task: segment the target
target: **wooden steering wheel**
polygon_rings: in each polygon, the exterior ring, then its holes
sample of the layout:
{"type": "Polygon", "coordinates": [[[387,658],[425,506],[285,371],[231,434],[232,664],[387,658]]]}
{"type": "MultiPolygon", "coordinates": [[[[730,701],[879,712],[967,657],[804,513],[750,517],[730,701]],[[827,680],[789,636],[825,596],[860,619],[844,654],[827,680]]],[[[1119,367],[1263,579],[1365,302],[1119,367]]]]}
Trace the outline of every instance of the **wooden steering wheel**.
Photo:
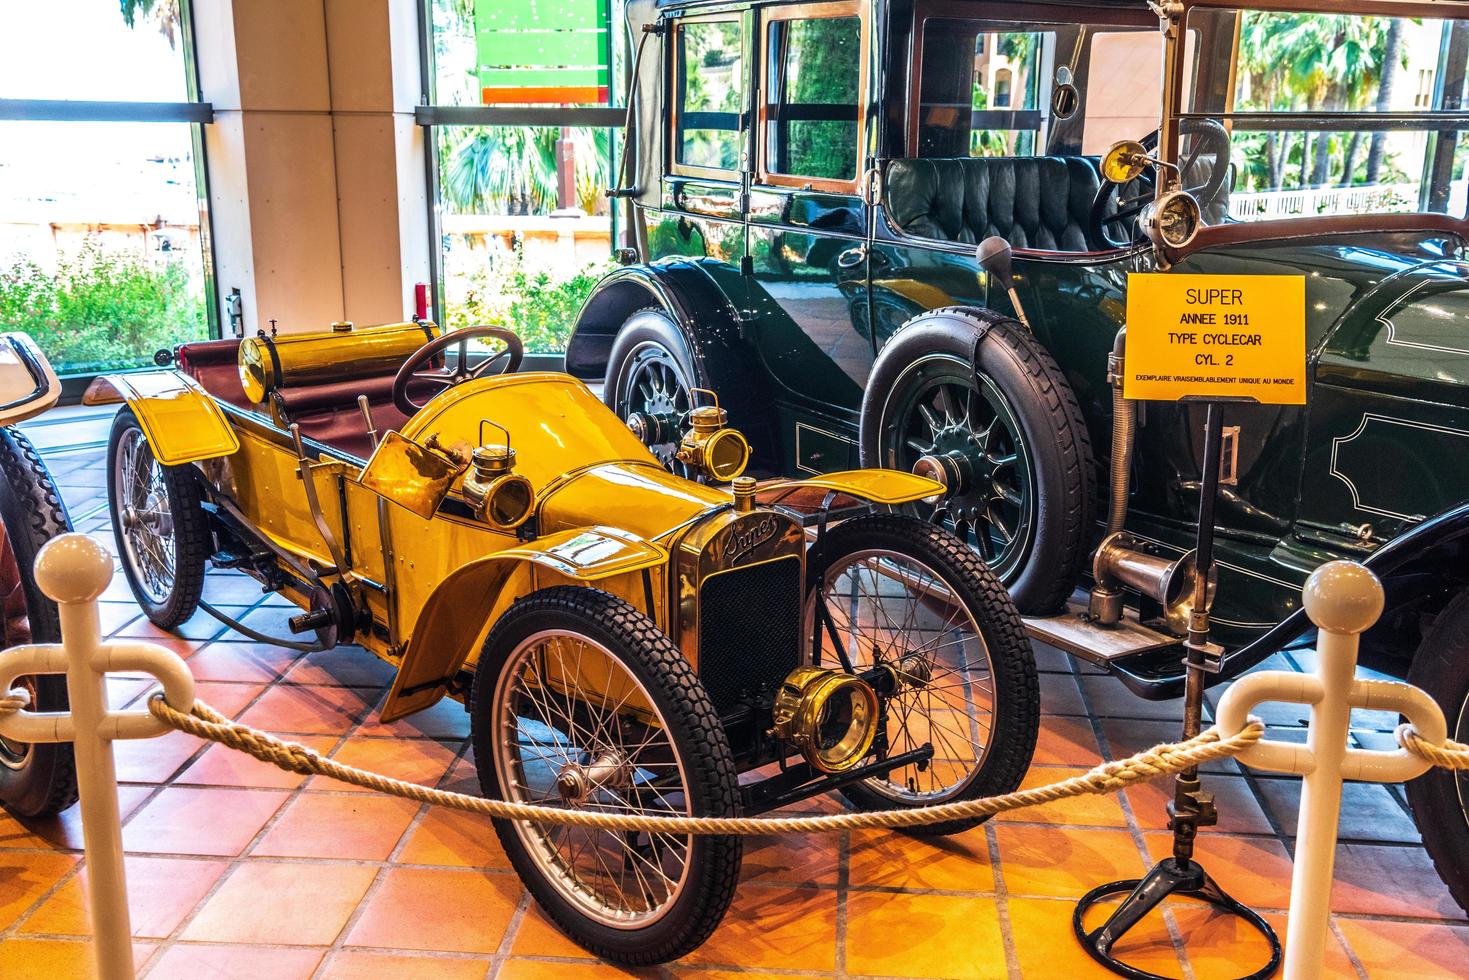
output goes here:
{"type": "Polygon", "coordinates": [[[486,376],[495,363],[508,356],[508,361],[500,373],[509,374],[518,370],[524,355],[523,344],[517,334],[505,328],[481,325],[447,332],[423,345],[403,363],[393,381],[392,398],[395,407],[406,416],[412,416],[426,404],[413,401],[409,393],[410,385],[416,381],[426,381],[440,386],[434,395],[466,381],[486,376]],[[467,355],[468,343],[473,340],[491,338],[501,341],[505,348],[487,358],[472,369],[468,367],[467,355]],[[452,371],[447,366],[427,371],[421,370],[430,362],[436,360],[449,346],[459,347],[457,361],[452,371]]]}

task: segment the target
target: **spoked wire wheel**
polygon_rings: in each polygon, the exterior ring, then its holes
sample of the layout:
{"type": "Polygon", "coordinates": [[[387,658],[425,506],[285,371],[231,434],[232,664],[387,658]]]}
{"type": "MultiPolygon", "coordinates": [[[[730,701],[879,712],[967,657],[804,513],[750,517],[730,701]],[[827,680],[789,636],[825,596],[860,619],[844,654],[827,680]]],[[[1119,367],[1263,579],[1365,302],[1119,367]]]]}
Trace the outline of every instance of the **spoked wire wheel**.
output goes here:
{"type": "Polygon", "coordinates": [[[190,618],[196,611],[202,591],[206,561],[214,547],[202,505],[200,484],[191,466],[164,466],[155,456],[132,410],[123,408],[114,419],[108,450],[108,487],[112,522],[125,575],[140,606],[153,624],[168,630],[190,618]]]}
{"type": "Polygon", "coordinates": [[[957,484],[955,491],[932,511],[932,518],[974,547],[989,567],[1003,579],[1010,577],[1027,558],[1031,549],[1037,504],[1030,454],[1014,411],[995,383],[960,358],[935,354],[913,364],[896,385],[883,443],[893,448],[893,467],[910,471],[921,456],[942,457],[951,463],[957,484]]]}
{"type": "Polygon", "coordinates": [[[628,418],[635,412],[660,420],[660,430],[669,434],[671,438],[651,444],[648,448],[666,468],[686,477],[693,476],[687,467],[674,458],[681,432],[681,421],[691,406],[691,395],[681,369],[671,353],[661,345],[651,342],[640,345],[633,353],[625,375],[622,389],[618,394],[616,410],[621,418],[628,418]]]}
{"type": "Polygon", "coordinates": [[[117,489],[123,558],[134,574],[134,580],[146,598],[156,605],[166,602],[172,590],[176,576],[175,532],[162,465],[157,462],[140,428],[132,427],[124,432],[117,446],[113,477],[117,489]]]}
{"type": "MultiPolygon", "coordinates": [[[[1017,614],[999,582],[953,534],[913,518],[885,515],[850,520],[828,531],[808,575],[805,636],[818,638],[811,655],[819,666],[876,676],[882,707],[879,735],[887,756],[932,746],[932,759],[904,766],[842,790],[859,808],[918,807],[1010,791],[1018,786],[1032,755],[1039,722],[1038,686],[1033,657],[1017,614]]],[[[942,823],[916,832],[951,833],[977,824],[978,820],[942,823]]]]}
{"type": "MultiPolygon", "coordinates": [[[[687,661],[650,620],[617,598],[586,588],[559,586],[521,600],[491,629],[477,673],[473,713],[475,750],[486,795],[532,804],[604,813],[651,815],[727,815],[735,812],[737,779],[723,728],[687,661]]],[[[739,839],[608,831],[497,820],[497,833],[522,879],[551,917],[580,943],[597,954],[631,963],[659,962],[680,956],[703,942],[725,912],[738,876],[739,839]]]]}

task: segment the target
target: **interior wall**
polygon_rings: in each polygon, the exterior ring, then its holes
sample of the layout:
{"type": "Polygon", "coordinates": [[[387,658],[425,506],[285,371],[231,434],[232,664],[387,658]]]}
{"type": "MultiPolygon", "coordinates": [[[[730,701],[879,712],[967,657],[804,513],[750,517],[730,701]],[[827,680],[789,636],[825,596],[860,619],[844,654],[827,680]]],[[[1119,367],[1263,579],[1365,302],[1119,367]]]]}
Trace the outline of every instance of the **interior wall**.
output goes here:
{"type": "Polygon", "coordinates": [[[247,335],[275,321],[280,331],[320,330],[335,319],[369,323],[400,320],[412,311],[414,283],[430,281],[428,208],[423,131],[412,120],[420,95],[418,20],[415,0],[195,0],[193,8],[202,98],[214,104],[215,122],[204,127],[216,278],[221,304],[238,287],[247,335]]]}

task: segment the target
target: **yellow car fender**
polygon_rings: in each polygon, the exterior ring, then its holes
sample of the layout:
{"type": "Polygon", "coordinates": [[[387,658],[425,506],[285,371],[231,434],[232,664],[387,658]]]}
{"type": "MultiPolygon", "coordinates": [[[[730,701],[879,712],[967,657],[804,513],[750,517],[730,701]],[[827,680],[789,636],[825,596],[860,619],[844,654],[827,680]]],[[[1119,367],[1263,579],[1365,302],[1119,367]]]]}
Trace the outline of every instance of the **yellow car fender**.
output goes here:
{"type": "Polygon", "coordinates": [[[836,506],[848,506],[855,500],[890,506],[918,501],[944,493],[945,487],[935,480],[904,471],[885,469],[865,469],[822,474],[803,479],[781,480],[762,485],[757,491],[756,503],[763,506],[781,505],[803,511],[816,510],[829,493],[837,494],[836,506]]]}
{"type": "Polygon", "coordinates": [[[665,548],[617,528],[598,526],[564,530],[482,558],[460,567],[436,588],[422,609],[380,717],[385,723],[432,706],[446,695],[448,687],[472,652],[474,641],[483,633],[512,573],[528,564],[544,568],[578,584],[590,584],[668,564],[669,554],[665,548]]]}
{"type": "Polygon", "coordinates": [[[124,400],[136,417],[155,458],[165,465],[179,465],[233,454],[240,449],[239,440],[220,407],[192,377],[170,370],[105,376],[97,378],[82,397],[85,405],[113,404],[124,400]]]}

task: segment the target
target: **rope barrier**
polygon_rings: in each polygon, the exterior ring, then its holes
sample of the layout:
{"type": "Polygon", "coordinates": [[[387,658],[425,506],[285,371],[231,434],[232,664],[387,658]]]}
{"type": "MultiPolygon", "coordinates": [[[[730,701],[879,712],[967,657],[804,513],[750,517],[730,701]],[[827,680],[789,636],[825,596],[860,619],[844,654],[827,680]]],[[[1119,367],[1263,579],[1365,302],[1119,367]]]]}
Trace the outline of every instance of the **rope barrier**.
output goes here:
{"type": "Polygon", "coordinates": [[[1454,770],[1469,770],[1469,746],[1446,738],[1442,744],[1435,744],[1423,738],[1413,723],[1402,723],[1395,731],[1395,737],[1400,747],[1430,763],[1436,767],[1454,770]]]}
{"type": "Polygon", "coordinates": [[[996,796],[947,803],[923,808],[802,817],[725,817],[657,816],[577,810],[489,799],[440,790],[362,770],[328,759],[308,747],[292,743],[225,718],[199,700],[188,714],[175,710],[158,694],[149,699],[148,710],[168,727],[244,752],[259,760],[297,774],[323,776],[414,801],[445,806],[490,817],[621,832],[629,831],[682,834],[757,835],[785,833],[826,833],[864,829],[897,829],[978,817],[1079,796],[1113,793],[1135,784],[1236,755],[1261,741],[1264,724],[1254,716],[1237,734],[1225,737],[1212,728],[1187,741],[1156,746],[1127,758],[1101,764],[1086,773],[1050,784],[996,796]]]}

